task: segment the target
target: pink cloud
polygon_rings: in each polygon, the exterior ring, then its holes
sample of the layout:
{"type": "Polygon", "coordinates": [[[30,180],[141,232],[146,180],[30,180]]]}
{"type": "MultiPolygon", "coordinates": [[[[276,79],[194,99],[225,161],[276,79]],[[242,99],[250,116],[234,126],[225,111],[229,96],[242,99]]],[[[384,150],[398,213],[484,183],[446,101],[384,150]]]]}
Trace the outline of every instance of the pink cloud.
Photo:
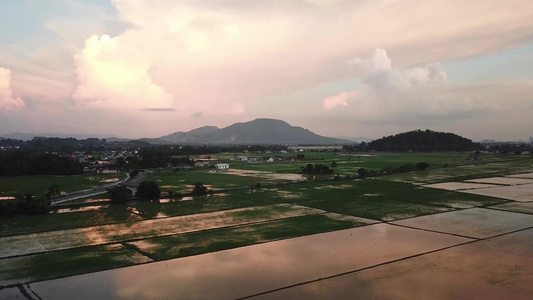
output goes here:
{"type": "Polygon", "coordinates": [[[322,108],[326,110],[331,110],[335,108],[337,106],[346,106],[348,105],[347,100],[356,96],[357,96],[358,92],[356,91],[352,91],[354,92],[344,92],[338,95],[325,98],[322,104],[322,108]]]}
{"type": "Polygon", "coordinates": [[[26,105],[21,98],[14,98],[13,93],[11,86],[11,71],[8,69],[0,68],[0,110],[2,109],[11,110],[15,110],[20,109],[26,105]]]}

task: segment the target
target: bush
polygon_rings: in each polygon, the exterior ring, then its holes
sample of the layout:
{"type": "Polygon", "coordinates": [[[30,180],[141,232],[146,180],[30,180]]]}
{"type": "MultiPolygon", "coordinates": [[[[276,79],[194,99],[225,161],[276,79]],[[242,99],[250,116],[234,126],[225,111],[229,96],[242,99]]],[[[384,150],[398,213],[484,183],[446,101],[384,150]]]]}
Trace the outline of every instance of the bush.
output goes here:
{"type": "Polygon", "coordinates": [[[120,204],[124,204],[128,202],[131,199],[132,195],[132,191],[126,187],[124,186],[115,186],[114,188],[109,191],[111,202],[120,204]]]}
{"type": "Polygon", "coordinates": [[[195,185],[195,186],[192,191],[192,194],[195,196],[199,196],[206,195],[207,193],[207,187],[204,186],[202,182],[197,182],[195,185]]]}
{"type": "Polygon", "coordinates": [[[359,176],[365,178],[363,177],[368,177],[369,175],[368,169],[367,171],[365,168],[360,168],[358,171],[359,176]]]}
{"type": "Polygon", "coordinates": [[[148,201],[153,200],[159,200],[161,192],[157,183],[153,181],[142,181],[137,190],[136,196],[140,198],[142,200],[148,201]]]}
{"type": "Polygon", "coordinates": [[[429,166],[429,164],[425,162],[420,162],[415,165],[415,166],[417,170],[424,170],[428,168],[429,166]]]}
{"type": "Polygon", "coordinates": [[[49,186],[48,190],[45,195],[47,199],[51,199],[53,197],[58,196],[62,193],[61,192],[58,185],[57,184],[53,184],[49,186]]]}
{"type": "Polygon", "coordinates": [[[48,200],[44,197],[35,197],[29,193],[22,196],[17,196],[18,200],[15,207],[15,213],[24,213],[36,215],[41,214],[46,214],[50,211],[48,200]]]}

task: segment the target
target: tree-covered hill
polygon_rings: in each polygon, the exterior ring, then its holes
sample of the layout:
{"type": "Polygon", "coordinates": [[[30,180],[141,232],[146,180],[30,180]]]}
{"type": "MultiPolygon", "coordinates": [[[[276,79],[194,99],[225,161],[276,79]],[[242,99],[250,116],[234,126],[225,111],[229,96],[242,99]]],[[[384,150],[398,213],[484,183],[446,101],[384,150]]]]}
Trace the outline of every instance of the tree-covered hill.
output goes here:
{"type": "Polygon", "coordinates": [[[467,151],[478,150],[482,147],[478,144],[473,142],[469,139],[462,137],[452,133],[438,132],[427,130],[416,130],[381,138],[368,143],[368,150],[385,151],[410,151],[424,152],[433,151],[467,151]]]}

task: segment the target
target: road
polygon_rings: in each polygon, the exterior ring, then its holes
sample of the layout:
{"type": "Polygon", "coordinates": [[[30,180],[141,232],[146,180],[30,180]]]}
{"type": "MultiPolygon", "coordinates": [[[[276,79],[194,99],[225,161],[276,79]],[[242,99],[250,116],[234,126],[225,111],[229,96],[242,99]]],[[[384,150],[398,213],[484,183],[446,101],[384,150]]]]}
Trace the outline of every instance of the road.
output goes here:
{"type": "MultiPolygon", "coordinates": [[[[103,194],[107,192],[107,189],[129,181],[131,176],[127,172],[126,175],[123,179],[113,183],[107,184],[93,188],[82,190],[77,191],[61,195],[61,196],[53,198],[50,201],[52,206],[62,203],[75,200],[82,198],[103,194]]],[[[132,180],[137,180],[137,176],[132,180]]]]}

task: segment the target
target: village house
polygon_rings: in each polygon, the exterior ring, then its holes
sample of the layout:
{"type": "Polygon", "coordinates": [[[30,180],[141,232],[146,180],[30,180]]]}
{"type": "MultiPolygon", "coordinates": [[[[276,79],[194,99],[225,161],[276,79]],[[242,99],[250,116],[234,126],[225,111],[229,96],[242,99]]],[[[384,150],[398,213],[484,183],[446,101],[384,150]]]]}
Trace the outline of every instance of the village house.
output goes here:
{"type": "Polygon", "coordinates": [[[192,168],[192,166],[188,164],[176,164],[172,166],[172,169],[175,170],[191,170],[192,168]]]}
{"type": "Polygon", "coordinates": [[[229,169],[229,164],[227,163],[219,163],[215,165],[215,168],[218,170],[225,170],[229,169]]]}
{"type": "Polygon", "coordinates": [[[197,160],[196,162],[195,160],[194,167],[199,168],[205,168],[209,167],[209,161],[205,160],[197,160]]]}

